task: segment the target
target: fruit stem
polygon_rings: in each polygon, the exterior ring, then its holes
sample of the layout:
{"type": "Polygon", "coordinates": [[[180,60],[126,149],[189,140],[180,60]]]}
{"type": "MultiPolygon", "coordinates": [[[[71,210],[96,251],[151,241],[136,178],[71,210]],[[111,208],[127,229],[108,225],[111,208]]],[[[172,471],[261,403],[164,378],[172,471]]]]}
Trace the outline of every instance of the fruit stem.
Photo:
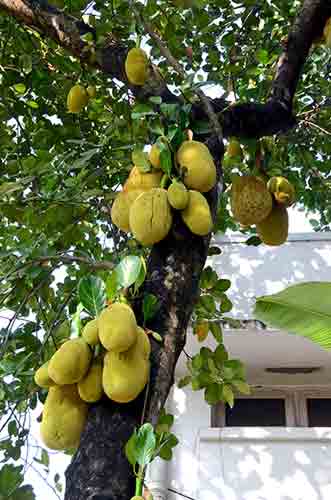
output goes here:
{"type": "Polygon", "coordinates": [[[193,139],[193,131],[189,129],[187,131],[187,135],[188,141],[192,141],[193,139]]]}
{"type": "Polygon", "coordinates": [[[160,185],[160,186],[163,190],[168,182],[169,178],[167,174],[164,174],[161,180],[160,185]]]}
{"type": "Polygon", "coordinates": [[[143,490],[143,472],[142,468],[140,468],[138,474],[138,475],[136,478],[135,492],[135,496],[142,496],[143,490]]]}

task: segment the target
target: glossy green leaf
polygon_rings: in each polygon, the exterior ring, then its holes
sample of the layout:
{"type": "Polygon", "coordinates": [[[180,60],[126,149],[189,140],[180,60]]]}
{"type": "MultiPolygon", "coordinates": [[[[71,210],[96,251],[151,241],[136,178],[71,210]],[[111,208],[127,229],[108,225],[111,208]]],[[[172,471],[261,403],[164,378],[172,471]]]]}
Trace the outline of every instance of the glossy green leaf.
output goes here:
{"type": "Polygon", "coordinates": [[[331,282],[308,282],[291,286],[276,294],[257,298],[254,315],[258,319],[273,327],[308,338],[322,347],[326,349],[331,349],[331,282]]]}
{"type": "Polygon", "coordinates": [[[106,305],[106,288],[105,284],[103,280],[96,276],[91,275],[82,278],[79,283],[78,287],[78,291],[79,297],[81,303],[85,309],[92,317],[96,317],[103,310],[106,305]]]}

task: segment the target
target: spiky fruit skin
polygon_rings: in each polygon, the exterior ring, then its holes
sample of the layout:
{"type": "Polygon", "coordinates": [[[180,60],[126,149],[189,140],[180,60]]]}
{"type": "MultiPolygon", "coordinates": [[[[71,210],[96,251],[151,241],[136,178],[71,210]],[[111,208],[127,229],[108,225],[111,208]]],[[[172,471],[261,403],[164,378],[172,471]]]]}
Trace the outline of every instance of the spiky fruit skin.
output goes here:
{"type": "Polygon", "coordinates": [[[259,223],[268,216],[272,208],[272,197],[267,188],[266,184],[261,178],[254,176],[235,176],[232,183],[231,200],[231,207],[234,219],[238,221],[241,225],[247,226],[259,223]]]}
{"type": "Polygon", "coordinates": [[[186,186],[192,189],[202,192],[208,192],[216,183],[216,168],[212,157],[207,147],[203,143],[196,141],[184,141],[177,152],[177,162],[183,174],[183,181],[186,186]]]}
{"type": "Polygon", "coordinates": [[[192,233],[202,236],[204,236],[210,233],[213,224],[210,209],[207,201],[201,193],[197,191],[189,190],[189,199],[187,207],[181,212],[182,219],[192,233]]]}
{"type": "Polygon", "coordinates": [[[121,352],[126,351],[136,342],[137,334],[137,325],[135,316],[130,306],[123,303],[116,302],[102,311],[99,316],[98,321],[99,337],[102,344],[107,350],[111,350],[115,352],[121,352]]]}
{"type": "Polygon", "coordinates": [[[156,145],[158,144],[153,144],[149,153],[149,159],[152,165],[155,169],[159,169],[161,168],[160,159],[160,151],[158,146],[156,145]]]}
{"type": "Polygon", "coordinates": [[[89,98],[88,94],[83,86],[77,84],[72,87],[69,92],[67,98],[67,107],[69,112],[74,113],[78,113],[87,105],[89,98]]]}
{"type": "Polygon", "coordinates": [[[48,388],[54,385],[55,385],[55,383],[50,377],[48,373],[48,369],[49,361],[45,363],[35,372],[34,379],[35,382],[39,387],[44,388],[48,388]]]}
{"type": "Polygon", "coordinates": [[[114,401],[120,403],[126,403],[135,399],[144,388],[149,378],[149,367],[150,369],[149,358],[150,350],[148,338],[143,329],[137,328],[137,339],[135,344],[126,352],[118,353],[111,351],[107,353],[104,359],[103,378],[103,388],[107,396],[114,401]]]}
{"type": "Polygon", "coordinates": [[[78,390],[80,398],[84,401],[89,403],[93,403],[99,401],[103,395],[102,380],[102,373],[103,369],[101,361],[93,361],[91,365],[89,370],[86,375],[77,385],[78,390]]]}
{"type": "Polygon", "coordinates": [[[174,209],[179,210],[183,210],[187,206],[189,198],[189,194],[184,184],[180,182],[174,181],[168,188],[167,192],[168,200],[170,204],[174,209]]]}
{"type": "Polygon", "coordinates": [[[80,381],[86,374],[89,368],[92,356],[91,350],[86,342],[83,338],[76,338],[67,341],[55,352],[50,361],[48,367],[48,373],[51,379],[59,385],[73,384],[80,381]]]}
{"type": "Polygon", "coordinates": [[[269,191],[274,197],[276,201],[286,207],[291,206],[295,201],[295,190],[293,186],[286,178],[279,176],[275,176],[268,181],[267,186],[269,191]]]}
{"type": "Polygon", "coordinates": [[[132,204],[138,196],[145,191],[141,189],[136,189],[129,191],[123,191],[118,194],[115,199],[111,209],[111,217],[112,221],[118,228],[127,233],[130,232],[130,228],[129,219],[130,209],[132,204]]]}
{"type": "Polygon", "coordinates": [[[90,346],[94,346],[98,345],[99,341],[98,328],[98,320],[96,319],[92,319],[94,320],[89,321],[84,327],[82,331],[82,337],[90,346]]]}
{"type": "Polygon", "coordinates": [[[172,224],[172,216],[171,209],[169,204],[166,190],[159,188],[154,188],[142,194],[135,200],[130,209],[130,227],[135,239],[145,246],[150,246],[164,239],[169,232],[172,224]]]}
{"type": "Polygon", "coordinates": [[[148,58],[146,53],[142,49],[138,48],[133,48],[128,52],[125,63],[125,71],[128,79],[131,84],[141,86],[146,82],[148,74],[148,58]]]}
{"type": "Polygon", "coordinates": [[[241,146],[238,140],[234,138],[231,138],[227,147],[226,152],[227,156],[230,158],[240,156],[242,156],[242,151],[241,146]]]}
{"type": "Polygon", "coordinates": [[[279,205],[275,205],[272,210],[268,217],[258,224],[256,226],[257,232],[263,243],[267,245],[273,246],[277,246],[281,245],[286,242],[288,235],[288,213],[286,207],[279,205]]]}
{"type": "Polygon", "coordinates": [[[77,447],[79,443],[82,431],[85,425],[87,413],[88,405],[80,399],[76,385],[66,385],[62,386],[56,386],[50,387],[44,406],[40,430],[42,439],[45,445],[49,448],[57,450],[63,450],[77,447]]]}
{"type": "Polygon", "coordinates": [[[325,44],[329,47],[331,47],[331,16],[327,21],[324,27],[323,34],[325,42],[325,44]]]}
{"type": "Polygon", "coordinates": [[[131,171],[128,178],[125,183],[123,189],[124,192],[135,190],[139,189],[143,191],[147,191],[153,188],[159,187],[161,181],[162,175],[163,175],[161,171],[153,171],[145,173],[141,172],[138,167],[134,166],[131,171]]]}

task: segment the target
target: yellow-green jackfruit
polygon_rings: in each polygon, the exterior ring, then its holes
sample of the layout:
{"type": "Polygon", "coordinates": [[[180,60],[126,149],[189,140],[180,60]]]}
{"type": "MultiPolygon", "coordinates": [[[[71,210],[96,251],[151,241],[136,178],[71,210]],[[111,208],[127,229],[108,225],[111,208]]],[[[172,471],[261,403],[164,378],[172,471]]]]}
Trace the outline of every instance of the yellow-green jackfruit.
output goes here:
{"type": "Polygon", "coordinates": [[[82,380],[78,382],[77,386],[80,397],[83,401],[91,403],[96,402],[100,400],[103,394],[102,381],[102,373],[103,369],[102,364],[98,359],[92,362],[89,370],[86,375],[82,380]]]}
{"type": "Polygon", "coordinates": [[[261,178],[254,176],[235,176],[232,181],[231,200],[231,207],[234,219],[235,219],[241,224],[247,226],[259,223],[268,216],[272,208],[272,198],[265,183],[261,178]]]}
{"type": "Polygon", "coordinates": [[[189,199],[187,207],[181,212],[182,219],[188,227],[192,233],[202,236],[207,235],[211,231],[213,223],[209,206],[207,201],[201,193],[196,191],[190,190],[189,193],[189,199]]]}
{"type": "Polygon", "coordinates": [[[92,319],[94,320],[89,321],[84,327],[82,331],[82,338],[91,346],[95,346],[99,343],[98,326],[98,320],[96,319],[92,319]]]}
{"type": "Polygon", "coordinates": [[[128,52],[125,63],[125,69],[127,77],[130,83],[141,86],[146,82],[148,75],[148,59],[147,55],[143,49],[137,48],[133,48],[128,52]]]}
{"type": "Polygon", "coordinates": [[[108,307],[102,311],[98,319],[99,337],[101,342],[105,349],[117,352],[127,351],[136,341],[137,335],[137,325],[135,316],[130,306],[126,304],[117,302],[108,307]]]}
{"type": "Polygon", "coordinates": [[[125,192],[139,189],[143,191],[147,191],[151,189],[159,186],[161,181],[162,175],[162,171],[153,171],[145,173],[141,172],[138,167],[134,166],[131,171],[128,178],[125,183],[123,189],[125,192]]]}
{"type": "Polygon", "coordinates": [[[76,385],[55,386],[50,387],[43,409],[42,420],[40,430],[42,439],[45,445],[49,448],[57,450],[63,450],[79,446],[80,437],[86,422],[88,405],[80,399],[76,385]]]}
{"type": "Polygon", "coordinates": [[[150,367],[147,355],[148,354],[147,347],[149,343],[148,337],[142,328],[138,328],[137,341],[127,352],[117,353],[111,351],[107,353],[104,359],[103,380],[103,387],[107,396],[114,401],[120,403],[126,403],[135,399],[144,388],[148,380],[150,367]]]}
{"type": "Polygon", "coordinates": [[[91,349],[83,338],[77,338],[66,341],[52,357],[48,366],[48,374],[58,385],[73,384],[80,381],[88,371],[92,357],[91,349]]]}
{"type": "Polygon", "coordinates": [[[135,190],[125,191],[119,192],[116,197],[112,206],[111,213],[112,222],[120,229],[125,232],[130,232],[130,228],[129,219],[130,209],[132,204],[138,196],[145,191],[141,189],[133,189],[135,190]]]}
{"type": "Polygon", "coordinates": [[[272,210],[268,217],[261,222],[256,225],[257,232],[262,241],[267,245],[274,246],[278,246],[286,242],[288,235],[288,213],[286,207],[279,205],[275,205],[272,210]]]}
{"type": "Polygon", "coordinates": [[[166,190],[159,188],[154,188],[140,195],[133,203],[130,210],[130,227],[134,236],[142,245],[147,246],[152,245],[162,240],[167,236],[172,224],[172,216],[171,209],[169,204],[166,190]]]}
{"type": "Polygon", "coordinates": [[[77,84],[72,87],[69,92],[67,98],[67,103],[68,111],[73,113],[77,113],[81,111],[87,104],[89,100],[89,97],[84,87],[80,85],[77,84]]]}
{"type": "Polygon", "coordinates": [[[191,140],[193,141],[184,141],[177,152],[177,161],[183,175],[183,180],[185,185],[190,188],[202,192],[208,192],[216,183],[216,168],[212,157],[207,146],[200,142],[191,140]]]}
{"type": "Polygon", "coordinates": [[[50,377],[48,373],[48,369],[49,361],[48,361],[36,370],[34,377],[34,380],[37,385],[42,388],[48,388],[54,385],[55,385],[55,383],[50,377]]]}
{"type": "Polygon", "coordinates": [[[188,191],[183,183],[177,181],[173,181],[171,185],[168,188],[167,192],[168,200],[171,206],[175,209],[180,210],[184,209],[187,205],[189,200],[189,196],[188,191]]]}
{"type": "Polygon", "coordinates": [[[287,207],[291,206],[295,200],[295,191],[293,185],[285,178],[280,176],[277,176],[270,178],[267,184],[268,189],[278,203],[283,205],[287,207]]]}
{"type": "Polygon", "coordinates": [[[242,157],[242,151],[240,143],[236,138],[231,138],[228,144],[226,151],[227,156],[230,158],[238,156],[242,157]]]}
{"type": "Polygon", "coordinates": [[[157,144],[153,144],[149,153],[149,160],[152,165],[155,169],[159,169],[161,168],[160,159],[160,150],[157,144]]]}

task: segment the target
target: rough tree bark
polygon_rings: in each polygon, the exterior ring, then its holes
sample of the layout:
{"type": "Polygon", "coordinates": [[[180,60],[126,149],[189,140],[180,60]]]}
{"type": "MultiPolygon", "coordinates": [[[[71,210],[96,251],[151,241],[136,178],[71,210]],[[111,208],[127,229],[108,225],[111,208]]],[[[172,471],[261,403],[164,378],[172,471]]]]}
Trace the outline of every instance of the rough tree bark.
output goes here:
{"type": "MultiPolygon", "coordinates": [[[[160,409],[166,400],[173,381],[175,365],[185,343],[185,334],[198,292],[198,283],[207,255],[210,238],[200,238],[192,235],[176,220],[171,236],[153,248],[149,258],[146,291],[155,294],[161,303],[160,313],[148,326],[161,334],[163,338],[163,344],[153,343],[151,384],[146,414],[147,420],[155,423],[160,409]]],[[[91,407],[86,428],[79,447],[66,474],[66,500],[128,500],[134,493],[134,478],[130,467],[124,456],[123,448],[134,428],[140,424],[144,394],[135,401],[126,405],[118,405],[106,400],[91,407]]],[[[292,112],[292,102],[299,77],[314,39],[321,34],[327,18],[331,16],[331,0],[304,0],[299,14],[293,24],[279,61],[268,102],[241,104],[228,107],[228,103],[221,99],[211,101],[223,127],[224,136],[257,137],[283,132],[294,126],[296,122],[292,112]]],[[[90,52],[80,37],[87,32],[94,34],[94,30],[82,22],[50,6],[43,0],[0,0],[0,6],[19,21],[36,29],[46,37],[50,37],[86,64],[92,64],[104,72],[126,83],[138,100],[153,95],[160,95],[166,103],[180,100],[169,91],[155,68],[151,68],[151,76],[147,84],[140,88],[128,85],[124,70],[124,61],[128,49],[122,42],[110,34],[107,46],[97,50],[95,59],[91,59],[90,52]]],[[[211,136],[207,143],[218,162],[222,155],[222,146],[211,136]]],[[[205,109],[197,104],[192,110],[192,118],[206,118],[205,109]]],[[[215,216],[218,192],[216,187],[208,196],[215,216]]]]}

